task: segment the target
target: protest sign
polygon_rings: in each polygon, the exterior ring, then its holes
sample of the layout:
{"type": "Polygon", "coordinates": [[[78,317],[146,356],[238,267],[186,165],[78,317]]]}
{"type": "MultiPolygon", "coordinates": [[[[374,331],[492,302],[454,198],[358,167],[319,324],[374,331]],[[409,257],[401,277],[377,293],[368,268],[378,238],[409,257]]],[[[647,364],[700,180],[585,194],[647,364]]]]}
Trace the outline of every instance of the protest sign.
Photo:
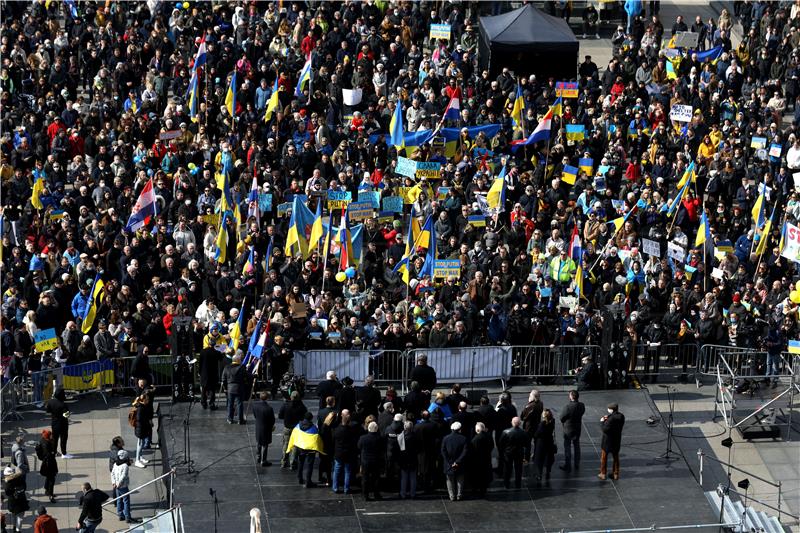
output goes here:
{"type": "Polygon", "coordinates": [[[450,40],[451,32],[451,25],[447,24],[430,24],[429,39],[439,39],[450,40]]]}
{"type": "Polygon", "coordinates": [[[441,167],[441,163],[435,162],[416,162],[416,177],[420,179],[422,178],[431,179],[438,179],[440,175],[441,167]]]}
{"type": "Polygon", "coordinates": [[[673,242],[669,242],[667,249],[667,255],[674,260],[679,262],[684,263],[686,258],[686,252],[684,248],[677,244],[673,242]]]}
{"type": "Polygon", "coordinates": [[[397,162],[395,169],[395,173],[404,176],[414,178],[417,168],[417,162],[413,160],[403,157],[398,157],[397,162]]]}
{"type": "Polygon", "coordinates": [[[786,225],[786,229],[784,237],[784,247],[780,255],[796,263],[800,263],[800,227],[787,222],[786,225]]]}
{"type": "Polygon", "coordinates": [[[163,141],[168,141],[177,138],[181,136],[181,130],[173,130],[165,131],[159,134],[159,139],[163,141]]]}
{"type": "Polygon", "coordinates": [[[34,335],[35,347],[36,351],[41,352],[54,349],[58,347],[58,341],[54,327],[48,329],[39,331],[34,335]]]}
{"type": "Polygon", "coordinates": [[[452,276],[458,278],[460,277],[460,271],[461,265],[459,259],[455,259],[451,260],[436,260],[434,268],[434,278],[440,278],[444,279],[452,276]]]}
{"type": "Polygon", "coordinates": [[[288,211],[292,208],[292,203],[287,202],[285,203],[279,204],[277,207],[277,215],[278,217],[282,217],[286,215],[288,211]]]}
{"type": "Polygon", "coordinates": [[[438,187],[437,190],[437,200],[441,201],[445,200],[450,190],[450,187],[438,187]]]}
{"type": "Polygon", "coordinates": [[[476,227],[486,227],[486,222],[484,215],[470,215],[468,218],[469,225],[476,227]]]}
{"type": "Polygon", "coordinates": [[[268,212],[272,211],[273,194],[269,193],[259,193],[258,200],[258,207],[261,212],[268,212]]]}
{"type": "Polygon", "coordinates": [[[361,103],[363,96],[363,91],[360,87],[355,89],[342,89],[343,103],[348,106],[355,106],[361,103]]]}
{"type": "Polygon", "coordinates": [[[766,137],[752,137],[750,147],[756,149],[764,149],[766,146],[767,141],[766,137]]]}
{"type": "Polygon", "coordinates": [[[573,82],[561,81],[556,83],[556,97],[571,98],[577,98],[579,94],[578,82],[573,82]]]}
{"type": "Polygon", "coordinates": [[[346,207],[352,200],[352,193],[349,191],[340,191],[328,190],[327,194],[328,202],[328,206],[329,210],[336,209],[341,209],[346,207]]]}
{"type": "Polygon", "coordinates": [[[348,216],[351,221],[361,221],[372,217],[373,211],[372,206],[370,202],[356,202],[350,204],[348,208],[348,216]]]}
{"type": "Polygon", "coordinates": [[[390,196],[382,199],[382,207],[383,211],[390,211],[396,213],[402,213],[403,209],[403,198],[400,196],[390,196]]]}
{"type": "Polygon", "coordinates": [[[643,238],[642,243],[643,252],[644,254],[656,257],[661,257],[660,243],[649,239],[643,238]]]}
{"type": "Polygon", "coordinates": [[[684,105],[676,104],[671,107],[670,113],[670,119],[674,121],[681,122],[691,122],[693,113],[693,109],[691,105],[684,105]]]}
{"type": "Polygon", "coordinates": [[[381,193],[378,191],[359,191],[358,196],[358,202],[369,202],[373,209],[380,209],[380,201],[381,193]]]}

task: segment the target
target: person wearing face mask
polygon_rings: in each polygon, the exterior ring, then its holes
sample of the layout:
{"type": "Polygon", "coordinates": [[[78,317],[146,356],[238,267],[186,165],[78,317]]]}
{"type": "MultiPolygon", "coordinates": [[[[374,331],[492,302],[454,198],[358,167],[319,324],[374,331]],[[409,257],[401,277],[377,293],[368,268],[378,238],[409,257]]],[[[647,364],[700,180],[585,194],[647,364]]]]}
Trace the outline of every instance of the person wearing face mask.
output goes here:
{"type": "Polygon", "coordinates": [[[625,422],[625,418],[623,414],[619,412],[619,408],[617,403],[610,403],[607,408],[608,414],[604,416],[600,419],[603,435],[601,445],[601,459],[600,472],[597,477],[602,480],[607,479],[607,461],[609,453],[612,457],[613,461],[611,478],[615,480],[619,479],[620,463],[619,455],[621,444],[622,430],[625,422]]]}

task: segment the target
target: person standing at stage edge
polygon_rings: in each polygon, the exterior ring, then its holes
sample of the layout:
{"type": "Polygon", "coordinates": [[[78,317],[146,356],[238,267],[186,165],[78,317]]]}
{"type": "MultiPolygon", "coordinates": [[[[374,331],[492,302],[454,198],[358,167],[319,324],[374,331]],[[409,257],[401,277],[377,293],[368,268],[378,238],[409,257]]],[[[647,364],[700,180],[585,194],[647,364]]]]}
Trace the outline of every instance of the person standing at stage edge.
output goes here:
{"type": "Polygon", "coordinates": [[[232,362],[225,367],[222,376],[222,380],[227,390],[228,405],[227,406],[227,420],[228,424],[245,424],[243,401],[246,394],[246,379],[247,369],[241,364],[242,358],[241,350],[234,355],[232,362]],[[234,413],[238,418],[238,420],[234,420],[234,413]],[[233,411],[236,406],[236,413],[233,411]]]}
{"type": "Polygon", "coordinates": [[[212,346],[203,349],[200,353],[200,374],[201,396],[201,405],[204,410],[208,407],[212,410],[216,410],[216,390],[219,385],[219,364],[222,359],[222,353],[212,346]]]}
{"type": "Polygon", "coordinates": [[[272,440],[272,434],[275,424],[275,414],[273,408],[268,404],[269,393],[265,391],[260,393],[260,400],[252,403],[252,411],[255,422],[257,450],[257,461],[263,467],[273,466],[267,459],[267,455],[269,446],[272,440]]]}
{"type": "Polygon", "coordinates": [[[620,467],[619,460],[619,454],[621,446],[621,439],[625,418],[623,414],[619,412],[618,404],[612,403],[608,405],[608,414],[601,418],[603,436],[601,446],[601,465],[598,477],[602,480],[607,479],[607,459],[609,454],[613,457],[612,479],[618,480],[620,467]]]}

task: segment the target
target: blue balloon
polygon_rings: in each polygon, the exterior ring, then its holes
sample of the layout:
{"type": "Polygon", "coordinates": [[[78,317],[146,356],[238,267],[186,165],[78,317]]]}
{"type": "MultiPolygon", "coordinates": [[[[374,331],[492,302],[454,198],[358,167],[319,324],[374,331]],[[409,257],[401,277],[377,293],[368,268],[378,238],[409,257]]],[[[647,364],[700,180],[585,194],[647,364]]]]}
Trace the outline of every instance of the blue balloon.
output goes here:
{"type": "Polygon", "coordinates": [[[348,278],[354,278],[356,274],[356,272],[355,268],[351,267],[350,267],[345,270],[345,274],[347,277],[348,278]]]}
{"type": "Polygon", "coordinates": [[[182,2],[177,2],[175,5],[175,9],[181,10],[182,8],[182,2]]]}

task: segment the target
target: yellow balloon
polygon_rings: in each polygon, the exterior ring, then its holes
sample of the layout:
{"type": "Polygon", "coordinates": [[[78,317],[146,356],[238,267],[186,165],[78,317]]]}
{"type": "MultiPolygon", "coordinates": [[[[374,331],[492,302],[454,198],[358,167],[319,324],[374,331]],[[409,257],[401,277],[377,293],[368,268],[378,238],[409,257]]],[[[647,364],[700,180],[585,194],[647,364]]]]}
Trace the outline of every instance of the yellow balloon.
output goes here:
{"type": "Polygon", "coordinates": [[[185,2],[182,4],[183,8],[184,9],[189,9],[190,5],[189,2],[185,2]]]}
{"type": "Polygon", "coordinates": [[[794,303],[800,303],[800,291],[795,290],[790,292],[790,300],[794,303]]]}
{"type": "Polygon", "coordinates": [[[346,274],[343,272],[338,272],[335,276],[336,281],[340,282],[340,283],[345,281],[347,278],[346,279],[346,274]]]}

